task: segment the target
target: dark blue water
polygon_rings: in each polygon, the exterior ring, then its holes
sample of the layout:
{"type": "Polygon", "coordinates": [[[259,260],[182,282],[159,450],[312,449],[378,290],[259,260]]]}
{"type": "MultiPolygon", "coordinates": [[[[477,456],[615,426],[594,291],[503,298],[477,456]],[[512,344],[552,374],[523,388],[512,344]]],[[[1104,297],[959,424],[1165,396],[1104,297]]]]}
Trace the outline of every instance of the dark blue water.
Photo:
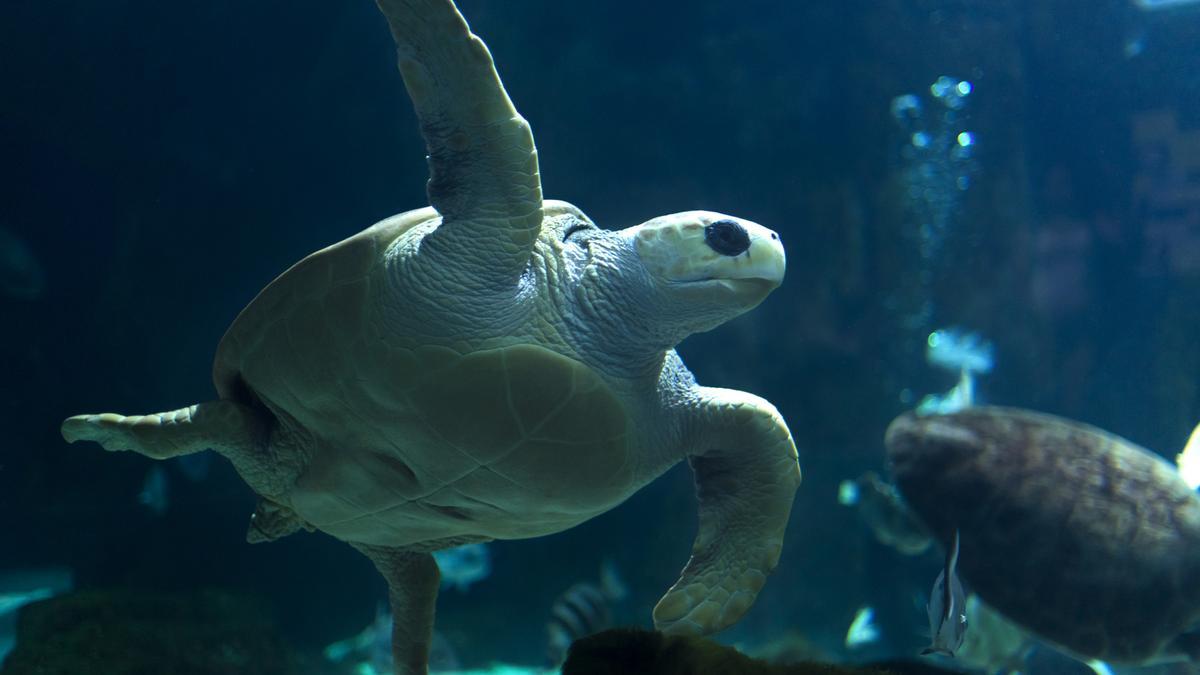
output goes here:
{"type": "MultiPolygon", "coordinates": [[[[546,196],[573,201],[603,227],[623,228],[662,213],[701,208],[737,214],[781,232],[789,257],[788,281],[758,309],[679,348],[701,383],[754,391],[779,407],[796,438],[804,473],[781,563],[751,613],[722,639],[760,644],[797,630],[838,659],[915,653],[924,643],[923,597],[938,568],[938,556],[907,558],[876,543],[854,513],[836,502],[838,482],[883,465],[882,434],[890,418],[956,381],[924,361],[925,338],[935,329],[959,325],[993,342],[996,368],[976,383],[981,400],[1044,410],[1093,423],[1172,457],[1200,417],[1200,92],[1197,7],[1147,12],[1128,2],[933,0],[666,3],[462,0],[460,8],[491,49],[508,92],[535,130],[546,196]],[[970,165],[911,152],[913,130],[894,119],[891,102],[907,93],[925,102],[924,130],[940,126],[972,132],[970,165]],[[845,628],[862,605],[875,606],[883,637],[859,654],[843,647],[845,628]],[[971,84],[969,102],[947,122],[928,88],[942,75],[971,84]]],[[[170,468],[169,506],[161,517],[138,502],[150,461],[61,442],[60,419],[85,410],[166,410],[209,397],[212,352],[229,322],[263,285],[300,257],[395,213],[425,205],[423,146],[395,67],[391,39],[372,2],[11,2],[0,8],[0,225],[29,255],[45,279],[36,292],[0,292],[0,533],[0,570],[58,565],[74,570],[77,588],[137,587],[159,591],[216,587],[264,597],[289,642],[313,650],[369,624],[384,586],[364,558],[338,541],[307,533],[253,548],[242,541],[254,497],[222,460],[197,482],[170,468]]],[[[551,538],[493,544],[492,576],[464,593],[444,592],[438,620],[466,663],[540,659],[548,609],[558,593],[612,559],[631,591],[619,619],[646,626],[652,605],[686,560],[696,520],[691,475],[681,466],[606,516],[551,538]]]]}

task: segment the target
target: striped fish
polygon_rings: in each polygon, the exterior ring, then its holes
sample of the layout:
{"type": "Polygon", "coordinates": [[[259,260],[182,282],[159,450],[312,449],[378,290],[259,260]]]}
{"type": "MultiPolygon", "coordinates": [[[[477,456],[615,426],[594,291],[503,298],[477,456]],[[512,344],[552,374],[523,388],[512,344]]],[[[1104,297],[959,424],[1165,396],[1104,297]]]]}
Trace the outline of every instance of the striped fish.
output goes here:
{"type": "Polygon", "coordinates": [[[612,623],[611,605],[625,598],[627,592],[611,564],[606,563],[602,566],[600,583],[582,582],[574,584],[557,597],[551,608],[550,617],[547,623],[547,661],[555,667],[561,665],[572,642],[611,627],[612,623]]]}

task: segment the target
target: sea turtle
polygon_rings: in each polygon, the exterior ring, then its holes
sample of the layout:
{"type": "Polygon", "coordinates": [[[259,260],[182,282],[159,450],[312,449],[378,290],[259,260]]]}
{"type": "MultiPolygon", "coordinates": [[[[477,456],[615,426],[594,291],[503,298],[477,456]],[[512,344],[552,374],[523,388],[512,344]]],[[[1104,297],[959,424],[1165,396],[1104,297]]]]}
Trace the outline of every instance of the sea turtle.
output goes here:
{"type": "Polygon", "coordinates": [[[238,316],[218,346],[213,376],[220,399],[153,415],[82,414],[63,422],[63,436],[161,459],[212,449],[228,458],[260,499],[247,538],[261,542],[309,527],[348,542],[368,556],[387,580],[395,622],[393,644],[400,672],[424,672],[439,576],[431,551],[468,542],[534,537],[564,530],[611,509],[685,457],[695,473],[700,525],[689,563],[653,611],[656,626],[668,632],[704,634],[729,626],[748,609],[776,563],[800,474],[795,446],[783,418],[768,401],[744,392],[699,386],[672,348],[690,333],[708,330],[758,305],[784,279],[785,255],[778,234],[754,222],[712,212],[693,211],[663,216],[621,231],[603,230],[568,202],[543,200],[531,128],[512,106],[484,43],[473,34],[451,0],[378,0],[399,50],[399,67],[429,152],[428,208],[402,213],[305,258],[271,283],[238,316]]]}
{"type": "Polygon", "coordinates": [[[1122,663],[1146,663],[1157,659],[1200,654],[1198,637],[1193,631],[1200,621],[1200,498],[1172,465],[1153,453],[1095,427],[1042,413],[1003,407],[972,407],[953,414],[922,416],[906,412],[891,423],[885,437],[892,473],[904,498],[943,543],[957,530],[961,539],[959,569],[965,582],[985,601],[1013,621],[1080,656],[1122,663]]]}

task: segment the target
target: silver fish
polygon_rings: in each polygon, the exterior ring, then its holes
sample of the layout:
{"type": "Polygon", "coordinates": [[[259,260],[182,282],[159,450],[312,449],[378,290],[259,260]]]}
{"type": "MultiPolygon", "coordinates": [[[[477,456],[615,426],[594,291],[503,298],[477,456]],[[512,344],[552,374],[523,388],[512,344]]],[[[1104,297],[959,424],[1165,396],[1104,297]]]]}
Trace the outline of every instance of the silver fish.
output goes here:
{"type": "Polygon", "coordinates": [[[931,644],[921,652],[922,655],[937,654],[954,657],[956,651],[962,646],[968,625],[965,610],[966,599],[964,590],[956,572],[959,550],[959,534],[956,529],[953,538],[953,544],[947,552],[944,570],[940,572],[934,583],[927,609],[931,635],[931,644]]]}

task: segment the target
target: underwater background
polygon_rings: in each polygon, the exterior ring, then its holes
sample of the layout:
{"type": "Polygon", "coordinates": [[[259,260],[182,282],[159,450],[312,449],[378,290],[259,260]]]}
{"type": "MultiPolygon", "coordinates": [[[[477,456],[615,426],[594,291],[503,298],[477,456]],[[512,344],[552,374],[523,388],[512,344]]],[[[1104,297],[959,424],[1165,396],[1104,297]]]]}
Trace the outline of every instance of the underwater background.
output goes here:
{"type": "MultiPolygon", "coordinates": [[[[747,616],[717,639],[749,648],[791,640],[832,661],[914,656],[927,643],[924,601],[943,560],[938,551],[909,557],[877,542],[854,509],[839,503],[839,485],[869,470],[885,473],[882,435],[892,417],[954,387],[959,376],[927,360],[930,334],[946,328],[990,344],[995,363],[975,378],[975,401],[1041,410],[1088,422],[1173,458],[1200,415],[1200,5],[1101,0],[871,0],[636,2],[628,1],[460,0],[460,9],[491,50],[510,97],[535,130],[545,196],[573,202],[604,228],[623,228],[662,213],[699,208],[738,214],[780,232],[790,256],[786,282],[754,311],[678,347],[701,384],[753,391],[777,405],[793,431],[803,473],[779,566],[747,616]],[[878,635],[854,647],[846,631],[863,607],[872,607],[878,635]]],[[[386,587],[365,557],[329,536],[302,533],[259,547],[243,540],[254,497],[225,460],[155,464],[141,456],[62,442],[60,420],[81,410],[165,410],[211,396],[211,356],[226,327],[258,290],[296,260],[392,214],[426,205],[424,147],[395,65],[392,41],[373,2],[108,2],[11,0],[0,5],[0,372],[0,593],[47,572],[72,578],[58,586],[177,599],[202,588],[259,608],[280,648],[310,655],[311,672],[343,672],[321,662],[321,649],[372,624],[386,587]]],[[[628,593],[612,608],[614,623],[649,626],[652,606],[686,561],[697,521],[692,473],[682,464],[607,514],[553,537],[489,543],[487,569],[463,588],[442,589],[437,627],[463,667],[544,661],[551,606],[573,583],[598,580],[607,561],[628,593]]]]}

